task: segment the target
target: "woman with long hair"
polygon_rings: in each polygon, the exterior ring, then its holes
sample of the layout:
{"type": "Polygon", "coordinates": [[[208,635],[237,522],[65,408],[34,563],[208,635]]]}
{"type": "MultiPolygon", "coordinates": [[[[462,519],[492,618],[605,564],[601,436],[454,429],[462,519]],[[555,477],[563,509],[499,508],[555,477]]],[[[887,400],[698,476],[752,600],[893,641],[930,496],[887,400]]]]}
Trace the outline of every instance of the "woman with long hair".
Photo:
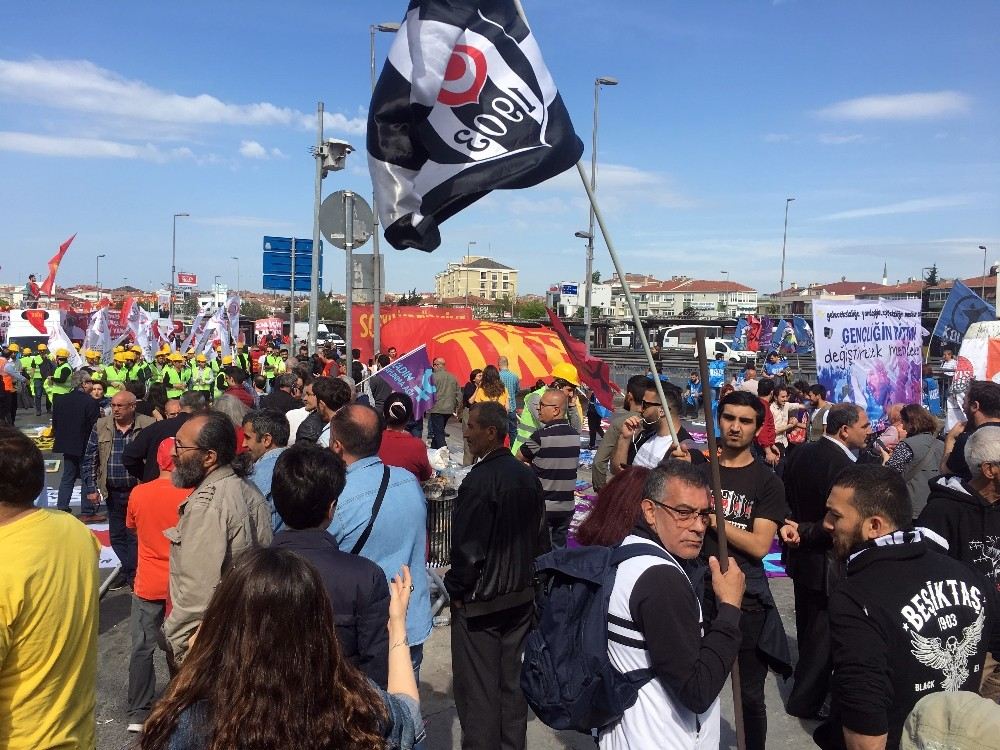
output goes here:
{"type": "Polygon", "coordinates": [[[427,447],[423,440],[411,434],[407,429],[407,425],[413,421],[414,413],[412,398],[404,393],[393,393],[386,400],[383,406],[383,416],[385,420],[385,428],[378,453],[384,464],[403,468],[413,473],[420,482],[426,482],[434,475],[428,459],[427,447]]]}
{"type": "Polygon", "coordinates": [[[405,617],[412,581],[407,567],[390,583],[388,692],[383,692],[342,657],[335,631],[331,605],[318,571],[302,557],[282,548],[261,548],[244,553],[216,589],[182,667],[144,725],[140,750],[369,750],[412,747],[420,733],[419,700],[406,638],[405,617]]]}
{"type": "MultiPolygon", "coordinates": [[[[462,410],[460,415],[463,427],[463,437],[465,432],[465,426],[467,425],[469,409],[472,404],[471,400],[481,384],[483,371],[477,368],[470,372],[469,379],[462,389],[462,410]]],[[[463,438],[464,447],[463,464],[467,466],[473,464],[473,457],[467,441],[463,438]]]]}
{"type": "Polygon", "coordinates": [[[915,519],[925,506],[930,492],[929,481],[939,474],[939,466],[943,455],[944,443],[936,437],[940,427],[937,419],[922,405],[914,404],[906,404],[900,411],[900,424],[905,437],[898,442],[890,456],[883,451],[885,465],[900,472],[907,483],[915,519]]]}
{"type": "Polygon", "coordinates": [[[495,402],[500,404],[509,411],[509,396],[501,378],[498,369],[492,365],[487,365],[482,372],[482,381],[470,400],[471,403],[481,403],[489,401],[495,402]]]}
{"type": "Polygon", "coordinates": [[[643,467],[631,466],[617,474],[599,491],[590,515],[582,522],[576,531],[575,538],[582,545],[614,546],[621,543],[631,531],[640,517],[644,486],[650,470],[643,467]]]}
{"type": "Polygon", "coordinates": [[[158,421],[166,419],[166,412],[167,392],[165,386],[161,383],[155,382],[151,382],[148,387],[144,400],[148,414],[145,410],[142,412],[158,421]]]}

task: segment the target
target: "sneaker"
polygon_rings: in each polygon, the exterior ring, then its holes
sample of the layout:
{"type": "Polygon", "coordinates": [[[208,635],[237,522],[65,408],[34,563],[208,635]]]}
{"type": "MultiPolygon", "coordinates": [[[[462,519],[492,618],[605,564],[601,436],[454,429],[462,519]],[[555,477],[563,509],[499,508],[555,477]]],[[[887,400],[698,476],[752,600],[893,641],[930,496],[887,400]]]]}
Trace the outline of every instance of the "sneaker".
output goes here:
{"type": "Polygon", "coordinates": [[[106,515],[97,513],[98,514],[88,514],[80,516],[80,520],[85,524],[89,524],[104,523],[108,520],[106,515]]]}
{"type": "Polygon", "coordinates": [[[129,723],[126,728],[126,731],[132,733],[140,733],[143,731],[144,725],[143,723],[129,723]]]}
{"type": "Polygon", "coordinates": [[[125,588],[129,585],[124,573],[119,572],[111,583],[108,590],[111,591],[117,591],[125,588]]]}

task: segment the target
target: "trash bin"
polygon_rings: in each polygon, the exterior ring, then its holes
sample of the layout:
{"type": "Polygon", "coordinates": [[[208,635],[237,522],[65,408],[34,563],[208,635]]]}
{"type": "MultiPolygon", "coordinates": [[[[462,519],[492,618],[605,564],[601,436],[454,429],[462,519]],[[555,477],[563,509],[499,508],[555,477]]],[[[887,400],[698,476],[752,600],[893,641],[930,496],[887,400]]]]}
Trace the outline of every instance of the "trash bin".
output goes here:
{"type": "Polygon", "coordinates": [[[440,491],[427,493],[427,526],[428,548],[427,562],[429,567],[446,567],[450,565],[451,538],[451,525],[452,513],[457,492],[449,487],[440,491]]]}

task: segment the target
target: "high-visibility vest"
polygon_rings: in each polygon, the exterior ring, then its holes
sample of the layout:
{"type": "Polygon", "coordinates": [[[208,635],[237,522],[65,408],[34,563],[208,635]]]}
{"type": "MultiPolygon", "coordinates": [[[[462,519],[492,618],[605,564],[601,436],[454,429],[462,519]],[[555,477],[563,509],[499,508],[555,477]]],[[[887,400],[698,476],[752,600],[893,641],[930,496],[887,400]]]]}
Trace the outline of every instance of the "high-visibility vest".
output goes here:
{"type": "Polygon", "coordinates": [[[196,367],[192,373],[191,380],[192,389],[197,391],[210,392],[212,388],[215,379],[215,375],[209,367],[199,368],[196,367]]]}
{"type": "Polygon", "coordinates": [[[128,367],[124,366],[107,365],[104,369],[106,384],[105,392],[108,397],[112,397],[118,393],[123,389],[124,384],[129,378],[129,372],[128,367]],[[121,382],[123,386],[119,387],[111,385],[112,382],[121,382]]]}
{"type": "Polygon", "coordinates": [[[70,377],[72,374],[72,366],[67,362],[56,367],[49,390],[50,395],[63,395],[70,392],[72,389],[70,382],[70,377]]]}
{"type": "Polygon", "coordinates": [[[178,398],[186,391],[186,383],[182,374],[172,367],[168,367],[164,372],[162,382],[167,388],[167,397],[173,399],[178,398]]]}
{"type": "Polygon", "coordinates": [[[549,387],[544,385],[526,395],[524,401],[524,407],[522,410],[518,424],[516,438],[511,447],[512,454],[517,455],[522,444],[541,426],[541,422],[534,414],[530,408],[528,403],[531,398],[537,394],[539,395],[549,387]]]}
{"type": "Polygon", "coordinates": [[[252,368],[249,355],[245,353],[237,354],[234,360],[234,364],[244,370],[247,375],[252,375],[252,368]]]}
{"type": "Polygon", "coordinates": [[[266,378],[270,379],[280,372],[284,370],[284,364],[279,355],[265,355],[264,360],[262,373],[266,378]]]}

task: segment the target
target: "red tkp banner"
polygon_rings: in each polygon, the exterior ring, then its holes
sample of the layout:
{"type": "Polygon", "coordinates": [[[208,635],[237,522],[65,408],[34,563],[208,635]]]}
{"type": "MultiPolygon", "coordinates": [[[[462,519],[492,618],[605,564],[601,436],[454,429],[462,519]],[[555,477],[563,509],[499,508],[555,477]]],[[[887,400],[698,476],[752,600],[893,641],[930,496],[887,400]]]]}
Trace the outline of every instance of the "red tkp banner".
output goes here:
{"type": "Polygon", "coordinates": [[[21,313],[22,318],[26,320],[37,330],[42,334],[47,336],[48,332],[45,325],[45,321],[48,317],[48,312],[43,309],[29,309],[21,313]]]}
{"type": "Polygon", "coordinates": [[[496,366],[499,356],[507,356],[509,363],[509,369],[519,377],[523,387],[531,387],[538,378],[548,380],[555,365],[570,361],[558,336],[551,330],[544,328],[531,328],[472,320],[445,320],[427,317],[423,318],[398,317],[387,322],[382,329],[384,346],[393,345],[403,354],[425,343],[431,361],[438,357],[444,358],[448,370],[463,384],[472,370],[484,368],[488,363],[496,366]]]}
{"type": "Polygon", "coordinates": [[[611,381],[609,366],[601,359],[587,354],[585,344],[571,336],[561,321],[552,310],[548,308],[547,312],[554,330],[563,344],[583,383],[593,391],[598,401],[606,408],[610,410],[614,410],[612,389],[619,390],[617,386],[611,381]]]}
{"type": "MultiPolygon", "coordinates": [[[[382,351],[386,352],[391,347],[395,347],[400,355],[420,344],[418,343],[410,346],[386,335],[386,324],[397,318],[429,319],[447,321],[471,321],[472,317],[471,309],[467,307],[435,307],[384,305],[380,307],[380,318],[382,322],[382,334],[381,339],[382,351]]],[[[352,305],[352,347],[360,350],[362,363],[374,356],[373,351],[374,319],[372,305],[356,305],[352,305]]]]}
{"type": "Polygon", "coordinates": [[[53,291],[56,274],[62,259],[76,235],[75,233],[67,240],[61,244],[57,253],[48,263],[49,274],[41,287],[41,291],[45,294],[51,296],[53,291]]]}

